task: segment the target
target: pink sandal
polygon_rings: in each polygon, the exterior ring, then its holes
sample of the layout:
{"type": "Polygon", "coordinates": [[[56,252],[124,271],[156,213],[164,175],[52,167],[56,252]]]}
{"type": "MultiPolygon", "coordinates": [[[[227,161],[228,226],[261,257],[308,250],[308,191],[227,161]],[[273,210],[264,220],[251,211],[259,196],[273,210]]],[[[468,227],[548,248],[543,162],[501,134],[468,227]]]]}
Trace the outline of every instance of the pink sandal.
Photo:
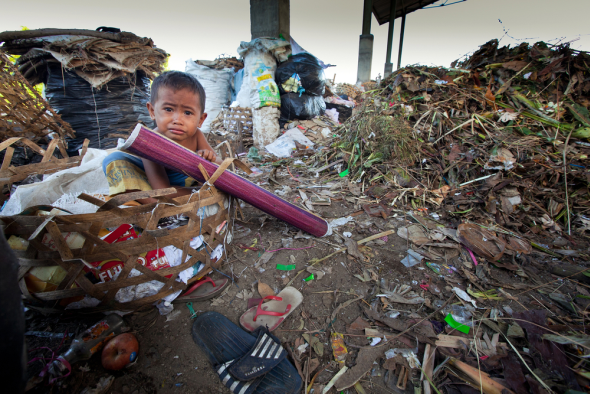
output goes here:
{"type": "Polygon", "coordinates": [[[286,287],[276,296],[268,296],[262,299],[257,306],[249,309],[240,317],[240,325],[246,330],[252,332],[257,328],[266,326],[270,332],[275,330],[290,314],[294,310],[303,302],[303,295],[296,289],[292,287],[286,287]],[[266,300],[270,300],[269,302],[262,304],[266,300]]]}

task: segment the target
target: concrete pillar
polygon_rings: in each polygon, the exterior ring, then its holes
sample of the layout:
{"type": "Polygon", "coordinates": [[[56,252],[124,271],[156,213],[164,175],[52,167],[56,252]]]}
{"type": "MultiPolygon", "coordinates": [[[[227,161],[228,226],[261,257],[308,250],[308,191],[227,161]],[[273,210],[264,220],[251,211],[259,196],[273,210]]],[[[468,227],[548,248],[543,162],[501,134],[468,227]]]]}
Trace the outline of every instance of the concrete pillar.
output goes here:
{"type": "Polygon", "coordinates": [[[290,0],[250,0],[250,10],[251,32],[252,39],[265,37],[270,38],[278,38],[281,34],[288,42],[290,39],[290,0]]]}
{"type": "Polygon", "coordinates": [[[364,0],[362,33],[359,40],[359,53],[357,75],[357,81],[362,83],[370,81],[374,36],[370,33],[370,29],[372,14],[372,0],[364,0]]]}
{"type": "Polygon", "coordinates": [[[397,69],[401,68],[401,61],[403,46],[404,36],[406,17],[405,10],[404,8],[404,13],[402,17],[402,22],[400,34],[399,50],[398,57],[397,69]]]}
{"type": "Polygon", "coordinates": [[[387,48],[386,61],[384,69],[384,79],[388,77],[392,72],[393,64],[391,63],[392,45],[394,28],[394,24],[396,16],[396,10],[397,0],[390,0],[390,18],[388,26],[388,35],[387,48]]]}

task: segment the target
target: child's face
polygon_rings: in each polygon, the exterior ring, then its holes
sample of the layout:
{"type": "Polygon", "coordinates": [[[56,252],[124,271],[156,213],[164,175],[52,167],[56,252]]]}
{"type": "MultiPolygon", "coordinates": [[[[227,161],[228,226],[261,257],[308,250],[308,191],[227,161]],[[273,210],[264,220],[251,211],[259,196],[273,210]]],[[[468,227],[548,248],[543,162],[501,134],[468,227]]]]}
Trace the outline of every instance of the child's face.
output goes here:
{"type": "Polygon", "coordinates": [[[201,113],[199,95],[187,89],[182,89],[175,91],[168,87],[164,86],[159,89],[157,99],[153,106],[149,101],[147,105],[151,118],[156,121],[157,131],[174,141],[190,149],[196,149],[196,136],[197,130],[207,118],[207,113],[201,113]]]}

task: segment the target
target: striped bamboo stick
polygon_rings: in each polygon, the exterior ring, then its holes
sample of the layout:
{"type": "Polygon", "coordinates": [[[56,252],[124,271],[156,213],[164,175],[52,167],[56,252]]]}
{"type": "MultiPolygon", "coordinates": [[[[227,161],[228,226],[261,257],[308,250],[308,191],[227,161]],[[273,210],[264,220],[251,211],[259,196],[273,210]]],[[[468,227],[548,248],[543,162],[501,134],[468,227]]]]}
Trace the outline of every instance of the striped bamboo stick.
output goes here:
{"type": "MultiPolygon", "coordinates": [[[[317,237],[322,237],[328,233],[328,223],[323,219],[288,202],[232,172],[226,169],[214,183],[217,188],[252,205],[261,210],[317,237]]],[[[120,149],[160,164],[165,167],[188,175],[201,182],[206,182],[198,166],[202,164],[210,177],[219,166],[202,158],[197,154],[156,132],[138,124],[125,143],[120,149]]]]}

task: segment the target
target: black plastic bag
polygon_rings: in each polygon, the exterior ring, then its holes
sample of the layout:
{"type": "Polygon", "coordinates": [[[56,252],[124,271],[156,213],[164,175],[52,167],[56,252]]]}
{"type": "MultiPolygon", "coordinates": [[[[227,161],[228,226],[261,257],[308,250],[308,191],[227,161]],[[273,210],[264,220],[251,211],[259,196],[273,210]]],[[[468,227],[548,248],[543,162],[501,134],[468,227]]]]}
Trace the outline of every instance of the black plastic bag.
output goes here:
{"type": "Polygon", "coordinates": [[[340,123],[343,123],[352,116],[353,109],[354,108],[339,104],[327,103],[326,104],[326,109],[331,109],[335,108],[338,111],[339,115],[338,119],[340,123]]]}
{"type": "Polygon", "coordinates": [[[86,138],[90,140],[89,147],[103,149],[114,148],[117,144],[118,137],[108,138],[109,134],[129,134],[139,121],[143,122],[150,126],[152,122],[145,104],[149,101],[150,81],[143,72],[138,72],[127,77],[119,77],[114,79],[98,89],[92,88],[90,84],[72,71],[65,70],[58,64],[49,64],[48,69],[45,91],[47,99],[54,109],[60,114],[62,119],[70,124],[75,132],[75,138],[68,140],[68,154],[76,157],[86,138]]]}
{"type": "Polygon", "coordinates": [[[288,93],[284,89],[283,84],[295,74],[299,75],[301,86],[305,89],[304,94],[320,96],[323,96],[325,92],[325,75],[322,67],[314,56],[308,53],[302,53],[292,56],[286,61],[280,64],[277,69],[275,75],[275,80],[279,87],[281,95],[288,93]]]}
{"type": "Polygon", "coordinates": [[[313,118],[324,114],[326,107],[323,97],[304,94],[300,97],[298,93],[288,93],[281,96],[281,120],[285,121],[297,119],[302,120],[312,119],[313,118]]]}

